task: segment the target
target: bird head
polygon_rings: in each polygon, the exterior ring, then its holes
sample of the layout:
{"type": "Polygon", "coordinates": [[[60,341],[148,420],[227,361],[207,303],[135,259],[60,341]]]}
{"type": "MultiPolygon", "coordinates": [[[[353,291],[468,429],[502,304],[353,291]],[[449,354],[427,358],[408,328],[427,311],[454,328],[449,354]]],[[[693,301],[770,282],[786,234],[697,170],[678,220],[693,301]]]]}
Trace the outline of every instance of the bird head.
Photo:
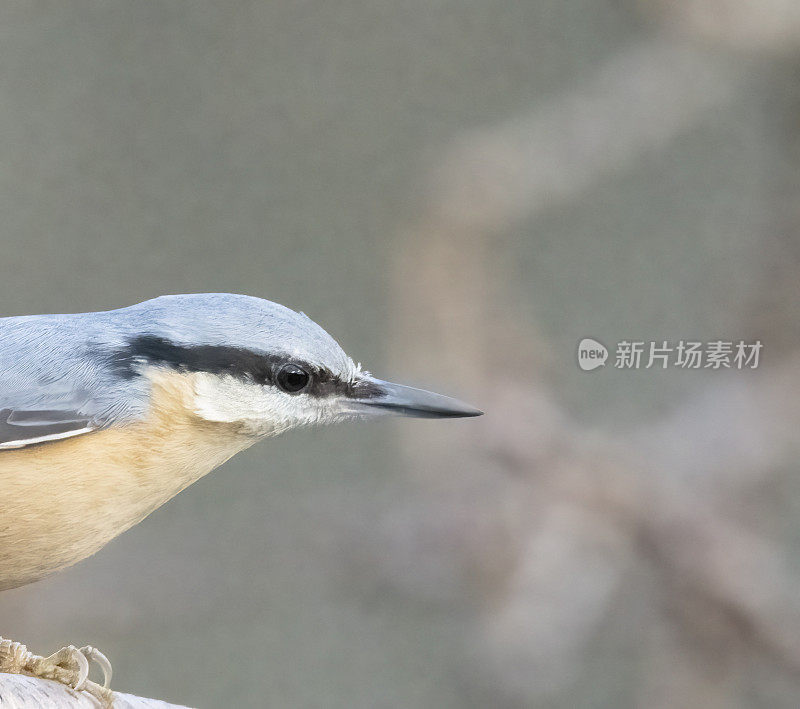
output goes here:
{"type": "Polygon", "coordinates": [[[273,435],[295,427],[391,414],[430,418],[479,416],[482,412],[453,398],[377,379],[354,362],[327,332],[305,315],[272,302],[248,296],[225,294],[201,294],[162,297],[128,308],[124,360],[139,369],[168,368],[190,377],[194,394],[192,405],[195,413],[206,421],[238,424],[257,435],[273,435]]]}

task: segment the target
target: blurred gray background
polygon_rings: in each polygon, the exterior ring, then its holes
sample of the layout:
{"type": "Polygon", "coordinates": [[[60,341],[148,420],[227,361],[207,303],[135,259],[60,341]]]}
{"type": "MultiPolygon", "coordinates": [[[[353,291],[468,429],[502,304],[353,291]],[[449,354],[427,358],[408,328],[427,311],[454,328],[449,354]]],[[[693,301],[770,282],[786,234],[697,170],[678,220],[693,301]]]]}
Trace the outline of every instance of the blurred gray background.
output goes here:
{"type": "Polygon", "coordinates": [[[310,314],[373,373],[458,395],[487,410],[482,420],[393,422],[297,432],[257,446],[190,488],[93,557],[58,575],[0,596],[0,632],[46,654],[67,643],[99,646],[114,661],[116,689],[199,707],[642,707],[797,707],[800,694],[800,490],[797,442],[799,270],[800,10],[794,0],[301,1],[293,2],[7,2],[0,7],[0,300],[3,315],[111,309],[165,293],[229,290],[264,297],[310,314]],[[762,363],[756,372],[579,370],[574,362],[577,341],[590,335],[612,347],[618,340],[763,340],[762,363]]]}

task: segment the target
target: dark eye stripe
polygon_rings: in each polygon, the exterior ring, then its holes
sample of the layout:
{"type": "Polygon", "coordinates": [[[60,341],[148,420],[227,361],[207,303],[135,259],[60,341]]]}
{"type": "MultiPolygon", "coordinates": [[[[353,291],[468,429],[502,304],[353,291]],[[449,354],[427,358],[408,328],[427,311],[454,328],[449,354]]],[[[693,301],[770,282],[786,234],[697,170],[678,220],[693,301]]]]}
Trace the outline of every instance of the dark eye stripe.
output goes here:
{"type": "Polygon", "coordinates": [[[275,359],[243,349],[233,347],[204,345],[194,346],[178,345],[164,338],[150,335],[142,335],[131,340],[126,348],[114,355],[118,365],[131,376],[136,376],[135,363],[142,360],[152,363],[192,372],[206,372],[216,374],[226,374],[248,378],[260,383],[268,383],[271,379],[273,368],[276,363],[275,359]]]}
{"type": "MultiPolygon", "coordinates": [[[[142,335],[130,340],[126,347],[114,353],[112,357],[120,375],[130,378],[140,375],[136,364],[143,360],[151,364],[165,366],[184,371],[231,375],[264,385],[274,385],[276,376],[283,366],[293,365],[309,374],[309,381],[302,393],[320,397],[342,395],[353,396],[353,384],[342,380],[331,372],[284,355],[258,353],[242,348],[212,345],[179,345],[167,339],[153,335],[142,335]]],[[[359,396],[367,393],[359,390],[359,396]]]]}

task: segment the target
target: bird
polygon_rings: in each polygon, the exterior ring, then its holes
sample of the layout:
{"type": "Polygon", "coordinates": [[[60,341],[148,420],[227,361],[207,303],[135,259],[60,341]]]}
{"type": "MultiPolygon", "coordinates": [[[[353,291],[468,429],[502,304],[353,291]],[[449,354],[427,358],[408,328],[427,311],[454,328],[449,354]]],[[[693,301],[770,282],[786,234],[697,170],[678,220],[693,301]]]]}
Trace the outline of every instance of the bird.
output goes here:
{"type": "MultiPolygon", "coordinates": [[[[390,415],[430,418],[474,417],[483,412],[457,399],[376,378],[349,357],[331,335],[303,313],[255,296],[222,293],[164,295],[124,308],[97,312],[0,317],[0,591],[26,585],[85,559],[237,453],[262,440],[299,427],[390,415]]],[[[46,658],[31,654],[24,645],[0,638],[0,671],[23,671],[64,681],[77,689],[90,689],[105,702],[110,701],[111,664],[97,648],[69,646],[46,658]],[[89,659],[99,662],[106,677],[101,687],[87,680],[89,659]]]]}

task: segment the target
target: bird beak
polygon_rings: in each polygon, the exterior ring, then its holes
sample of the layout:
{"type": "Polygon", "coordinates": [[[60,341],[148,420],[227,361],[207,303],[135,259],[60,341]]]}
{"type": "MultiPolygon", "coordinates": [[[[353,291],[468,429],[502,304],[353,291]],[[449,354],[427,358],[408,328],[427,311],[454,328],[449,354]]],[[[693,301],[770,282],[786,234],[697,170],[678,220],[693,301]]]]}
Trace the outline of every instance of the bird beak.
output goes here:
{"type": "Polygon", "coordinates": [[[358,388],[354,398],[349,399],[353,412],[364,415],[393,414],[422,418],[449,418],[481,416],[482,411],[456,399],[424,390],[397,384],[370,377],[363,381],[362,394],[358,394],[358,388]]]}

